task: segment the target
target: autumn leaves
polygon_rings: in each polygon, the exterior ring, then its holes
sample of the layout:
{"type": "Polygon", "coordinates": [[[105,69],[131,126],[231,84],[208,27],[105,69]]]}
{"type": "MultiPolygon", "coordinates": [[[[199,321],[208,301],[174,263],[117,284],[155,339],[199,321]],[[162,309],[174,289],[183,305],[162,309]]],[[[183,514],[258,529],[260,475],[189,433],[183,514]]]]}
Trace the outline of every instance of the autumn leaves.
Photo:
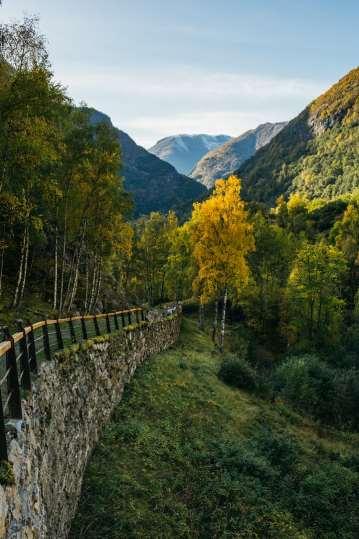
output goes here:
{"type": "MultiPolygon", "coordinates": [[[[217,303],[219,298],[223,297],[222,306],[221,327],[219,345],[223,350],[227,301],[229,291],[237,294],[248,279],[249,271],[246,257],[254,248],[254,242],[252,226],[248,220],[244,204],[240,197],[240,182],[234,175],[225,180],[217,180],[212,197],[203,202],[195,204],[189,226],[194,259],[198,268],[198,272],[194,282],[194,288],[198,293],[201,304],[210,301],[217,303]]],[[[214,337],[217,333],[217,316],[215,316],[214,329],[214,337]]]]}

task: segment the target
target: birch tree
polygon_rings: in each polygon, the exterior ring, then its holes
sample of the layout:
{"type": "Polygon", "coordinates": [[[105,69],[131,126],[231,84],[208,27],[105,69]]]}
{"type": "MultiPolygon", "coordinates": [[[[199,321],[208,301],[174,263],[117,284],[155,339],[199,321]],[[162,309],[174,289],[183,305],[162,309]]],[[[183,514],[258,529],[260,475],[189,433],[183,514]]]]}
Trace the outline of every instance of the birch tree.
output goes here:
{"type": "Polygon", "coordinates": [[[194,204],[191,221],[191,237],[193,252],[198,268],[198,274],[196,282],[201,284],[202,291],[199,298],[201,302],[212,299],[217,300],[219,293],[222,297],[221,329],[219,344],[220,350],[223,351],[228,296],[231,290],[238,291],[248,279],[249,271],[247,260],[247,256],[254,248],[252,225],[248,222],[247,213],[240,197],[240,180],[233,175],[226,180],[218,180],[215,185],[213,195],[203,202],[194,204]]]}

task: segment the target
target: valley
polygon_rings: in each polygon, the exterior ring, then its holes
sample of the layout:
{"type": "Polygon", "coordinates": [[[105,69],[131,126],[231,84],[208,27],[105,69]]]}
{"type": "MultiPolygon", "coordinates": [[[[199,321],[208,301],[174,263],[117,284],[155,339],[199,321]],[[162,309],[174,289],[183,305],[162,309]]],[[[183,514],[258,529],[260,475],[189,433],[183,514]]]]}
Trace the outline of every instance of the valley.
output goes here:
{"type": "MultiPolygon", "coordinates": [[[[332,36],[341,30],[339,17],[326,38],[318,5],[282,7],[285,25],[271,3],[259,10],[233,2],[228,12],[209,1],[206,6],[140,2],[86,6],[63,2],[54,13],[51,2],[41,5],[53,42],[42,34],[38,15],[26,15],[0,23],[0,319],[2,331],[0,362],[0,537],[54,539],[175,538],[356,539],[359,533],[359,67],[353,66],[354,18],[345,11],[346,28],[333,47],[332,36]],[[302,25],[296,23],[302,12],[308,14],[302,25]]],[[[0,2],[1,14],[25,4],[22,0],[0,2]]]]}

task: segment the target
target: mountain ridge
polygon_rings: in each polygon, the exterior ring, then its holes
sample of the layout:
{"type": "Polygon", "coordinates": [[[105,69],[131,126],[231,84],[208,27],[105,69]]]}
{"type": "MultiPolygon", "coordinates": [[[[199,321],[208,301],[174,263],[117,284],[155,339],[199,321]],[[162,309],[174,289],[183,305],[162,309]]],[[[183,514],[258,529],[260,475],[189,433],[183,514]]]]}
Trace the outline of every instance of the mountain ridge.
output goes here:
{"type": "Polygon", "coordinates": [[[328,199],[350,192],[359,187],[359,68],[350,71],[321,95],[314,100],[275,137],[235,172],[243,179],[243,195],[248,199],[260,201],[272,206],[280,195],[288,197],[295,192],[299,192],[309,198],[323,197],[328,199]]]}
{"type": "Polygon", "coordinates": [[[147,151],[166,161],[176,168],[177,171],[184,174],[189,174],[197,162],[209,151],[217,147],[230,140],[231,136],[222,134],[216,135],[201,134],[181,134],[164,137],[147,151]]]}
{"type": "Polygon", "coordinates": [[[103,122],[112,126],[116,133],[122,150],[124,185],[126,190],[131,193],[134,201],[134,217],[156,211],[166,212],[172,209],[181,213],[182,208],[203,197],[208,192],[206,188],[194,180],[178,173],[172,165],[152,154],[135,142],[128,134],[114,126],[109,116],[95,109],[90,109],[90,122],[97,123],[103,122]]]}
{"type": "Polygon", "coordinates": [[[238,168],[242,163],[248,159],[260,148],[266,144],[285,126],[287,122],[281,122],[273,123],[267,122],[258,126],[254,129],[249,130],[237,137],[231,139],[219,147],[205,154],[198,162],[190,174],[191,177],[209,188],[213,187],[215,180],[226,176],[238,168]]]}

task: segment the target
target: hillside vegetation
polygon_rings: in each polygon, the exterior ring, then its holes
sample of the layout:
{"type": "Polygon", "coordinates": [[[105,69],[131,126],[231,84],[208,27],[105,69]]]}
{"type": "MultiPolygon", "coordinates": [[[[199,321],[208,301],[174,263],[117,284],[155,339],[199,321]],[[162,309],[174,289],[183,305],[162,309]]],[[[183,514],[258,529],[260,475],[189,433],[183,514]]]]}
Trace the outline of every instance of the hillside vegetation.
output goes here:
{"type": "Polygon", "coordinates": [[[294,192],[299,192],[311,198],[320,197],[332,198],[338,195],[350,192],[359,187],[359,151],[359,67],[351,71],[326,92],[315,100],[298,116],[293,120],[264,148],[260,150],[240,168],[239,173],[244,178],[244,192],[246,197],[272,205],[280,194],[287,196],[294,192]]]}
{"type": "MultiPolygon", "coordinates": [[[[179,343],[174,348],[155,357],[137,372],[104,433],[87,469],[78,514],[73,524],[71,537],[78,538],[206,537],[271,537],[276,539],[301,538],[323,538],[327,539],[356,537],[359,532],[359,463],[357,453],[358,436],[325,428],[292,411],[279,400],[274,403],[258,398],[252,393],[227,386],[217,376],[222,358],[220,354],[213,352],[213,345],[206,332],[198,330],[194,320],[185,319],[179,343]]],[[[232,326],[227,352],[238,353],[237,328],[232,326]]]]}

